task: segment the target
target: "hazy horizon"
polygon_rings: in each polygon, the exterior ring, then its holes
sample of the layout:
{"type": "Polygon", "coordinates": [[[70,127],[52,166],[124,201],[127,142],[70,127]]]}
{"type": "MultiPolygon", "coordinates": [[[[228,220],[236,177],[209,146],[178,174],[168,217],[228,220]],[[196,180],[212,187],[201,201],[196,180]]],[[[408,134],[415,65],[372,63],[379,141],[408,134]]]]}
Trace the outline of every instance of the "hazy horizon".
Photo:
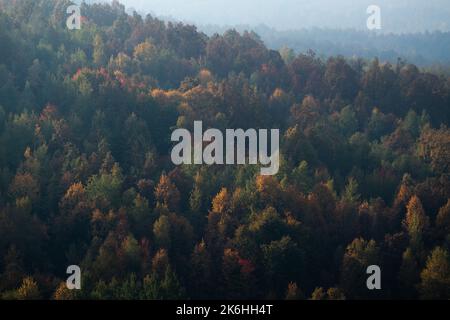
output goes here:
{"type": "Polygon", "coordinates": [[[362,30],[366,28],[366,21],[368,17],[366,10],[369,5],[375,4],[381,7],[382,28],[381,32],[408,33],[440,30],[441,31],[450,31],[450,2],[446,0],[430,0],[426,2],[418,0],[315,0],[267,0],[263,2],[255,0],[119,0],[128,8],[132,8],[141,13],[149,13],[161,17],[165,17],[202,26],[207,25],[227,26],[244,25],[254,26],[263,25],[279,30],[291,30],[309,28],[355,29],[362,30]]]}

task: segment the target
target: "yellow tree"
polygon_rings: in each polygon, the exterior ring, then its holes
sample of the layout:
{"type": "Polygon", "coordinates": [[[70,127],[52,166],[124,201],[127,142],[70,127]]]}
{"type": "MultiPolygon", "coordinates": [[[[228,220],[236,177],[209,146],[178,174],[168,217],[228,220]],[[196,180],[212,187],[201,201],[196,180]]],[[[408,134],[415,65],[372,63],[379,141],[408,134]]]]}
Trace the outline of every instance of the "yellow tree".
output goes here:
{"type": "Polygon", "coordinates": [[[36,300],[41,299],[41,295],[36,281],[31,277],[27,277],[25,278],[24,278],[21,285],[17,290],[16,295],[17,293],[17,299],[22,300],[36,300]]]}
{"type": "Polygon", "coordinates": [[[450,235],[450,198],[445,205],[440,209],[436,219],[436,225],[438,232],[440,236],[446,236],[450,235]]]}
{"type": "Polygon", "coordinates": [[[417,196],[413,196],[408,203],[407,208],[406,218],[404,219],[403,224],[408,233],[410,239],[410,243],[413,250],[418,250],[415,252],[419,253],[422,247],[423,237],[429,226],[429,217],[426,215],[421,202],[417,196]]]}
{"type": "Polygon", "coordinates": [[[180,197],[180,193],[175,185],[171,180],[166,174],[162,174],[159,182],[155,190],[155,198],[159,203],[164,205],[171,211],[177,212],[179,207],[180,197]]]}
{"type": "Polygon", "coordinates": [[[437,247],[432,252],[427,261],[425,269],[421,272],[421,279],[420,290],[422,298],[427,299],[450,299],[450,265],[448,252],[444,249],[437,247]]]}

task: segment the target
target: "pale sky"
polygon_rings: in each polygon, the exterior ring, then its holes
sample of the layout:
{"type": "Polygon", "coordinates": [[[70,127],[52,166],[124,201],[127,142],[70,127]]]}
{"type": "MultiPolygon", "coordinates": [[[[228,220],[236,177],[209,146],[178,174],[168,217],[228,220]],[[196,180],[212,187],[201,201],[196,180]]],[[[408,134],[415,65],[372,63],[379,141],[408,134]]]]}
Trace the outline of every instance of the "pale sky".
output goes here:
{"type": "Polygon", "coordinates": [[[158,16],[164,16],[187,22],[203,25],[211,24],[232,26],[245,24],[253,26],[263,24],[280,30],[319,27],[365,29],[367,16],[366,10],[368,6],[374,4],[380,6],[381,10],[383,28],[385,32],[413,32],[438,29],[446,31],[450,31],[450,0],[120,0],[120,2],[143,13],[152,13],[158,16]]]}

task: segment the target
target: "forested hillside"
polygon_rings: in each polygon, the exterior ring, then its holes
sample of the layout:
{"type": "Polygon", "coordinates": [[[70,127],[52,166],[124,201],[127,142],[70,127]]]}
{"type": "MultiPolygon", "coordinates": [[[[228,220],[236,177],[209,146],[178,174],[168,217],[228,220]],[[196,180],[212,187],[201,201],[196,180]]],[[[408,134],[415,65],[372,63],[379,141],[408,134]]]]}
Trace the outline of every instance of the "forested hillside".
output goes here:
{"type": "Polygon", "coordinates": [[[82,30],[66,29],[68,0],[0,0],[0,299],[177,299],[181,298],[362,299],[381,298],[450,299],[450,78],[425,72],[400,60],[393,65],[374,59],[319,58],[312,51],[297,55],[269,50],[256,34],[232,31],[209,37],[190,25],[166,23],[150,16],[128,15],[117,1],[110,5],[82,5],[82,30]],[[172,131],[177,128],[192,128],[195,119],[212,128],[280,128],[281,166],[277,176],[260,176],[258,166],[173,166],[170,157],[172,131]],[[82,289],[70,291],[66,288],[66,267],[79,264],[82,271],[82,289]],[[367,265],[381,266],[383,290],[367,291],[367,265]]]}
{"type": "MultiPolygon", "coordinates": [[[[269,48],[277,50],[285,50],[289,48],[298,53],[305,52],[310,49],[314,50],[318,55],[326,58],[338,55],[350,58],[357,57],[371,60],[374,56],[384,61],[395,63],[399,57],[408,62],[413,63],[420,67],[435,67],[437,72],[450,74],[450,32],[443,32],[439,31],[420,33],[397,34],[349,29],[344,30],[338,29],[321,29],[317,28],[283,31],[278,31],[263,25],[253,27],[246,25],[234,26],[237,31],[254,30],[269,48]]],[[[207,25],[199,28],[210,36],[216,33],[222,34],[231,28],[221,26],[207,25]]]]}

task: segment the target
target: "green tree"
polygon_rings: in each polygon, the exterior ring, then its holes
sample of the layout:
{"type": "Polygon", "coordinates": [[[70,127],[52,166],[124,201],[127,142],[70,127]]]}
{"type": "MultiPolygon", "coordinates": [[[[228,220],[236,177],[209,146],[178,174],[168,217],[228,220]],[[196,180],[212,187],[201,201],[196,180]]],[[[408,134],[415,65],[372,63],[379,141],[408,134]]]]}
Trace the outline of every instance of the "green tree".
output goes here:
{"type": "Polygon", "coordinates": [[[185,298],[185,289],[181,285],[176,274],[169,265],[165,273],[163,280],[161,282],[161,287],[163,298],[169,300],[179,300],[185,298]]]}
{"type": "Polygon", "coordinates": [[[106,63],[107,59],[105,49],[105,47],[102,36],[100,34],[96,34],[93,41],[93,61],[96,66],[102,66],[106,63]]]}
{"type": "Polygon", "coordinates": [[[153,228],[153,232],[155,240],[157,244],[160,248],[164,248],[168,250],[171,248],[171,227],[169,217],[165,215],[163,215],[154,223],[153,228]]]}
{"type": "Polygon", "coordinates": [[[103,173],[90,177],[86,187],[86,193],[89,199],[95,203],[97,207],[102,208],[119,207],[120,199],[123,177],[119,166],[116,162],[109,173],[103,173]]]}
{"type": "Polygon", "coordinates": [[[415,298],[416,292],[416,287],[420,280],[420,273],[419,264],[416,257],[413,252],[412,248],[407,248],[402,256],[402,262],[400,268],[399,274],[399,278],[401,293],[404,298],[415,298]]]}
{"type": "Polygon", "coordinates": [[[367,275],[366,270],[371,265],[379,265],[380,261],[380,250],[375,241],[373,240],[367,241],[361,238],[353,240],[353,242],[347,246],[342,262],[341,273],[341,288],[343,289],[345,296],[351,299],[358,299],[370,297],[369,291],[366,286],[367,275]]]}

